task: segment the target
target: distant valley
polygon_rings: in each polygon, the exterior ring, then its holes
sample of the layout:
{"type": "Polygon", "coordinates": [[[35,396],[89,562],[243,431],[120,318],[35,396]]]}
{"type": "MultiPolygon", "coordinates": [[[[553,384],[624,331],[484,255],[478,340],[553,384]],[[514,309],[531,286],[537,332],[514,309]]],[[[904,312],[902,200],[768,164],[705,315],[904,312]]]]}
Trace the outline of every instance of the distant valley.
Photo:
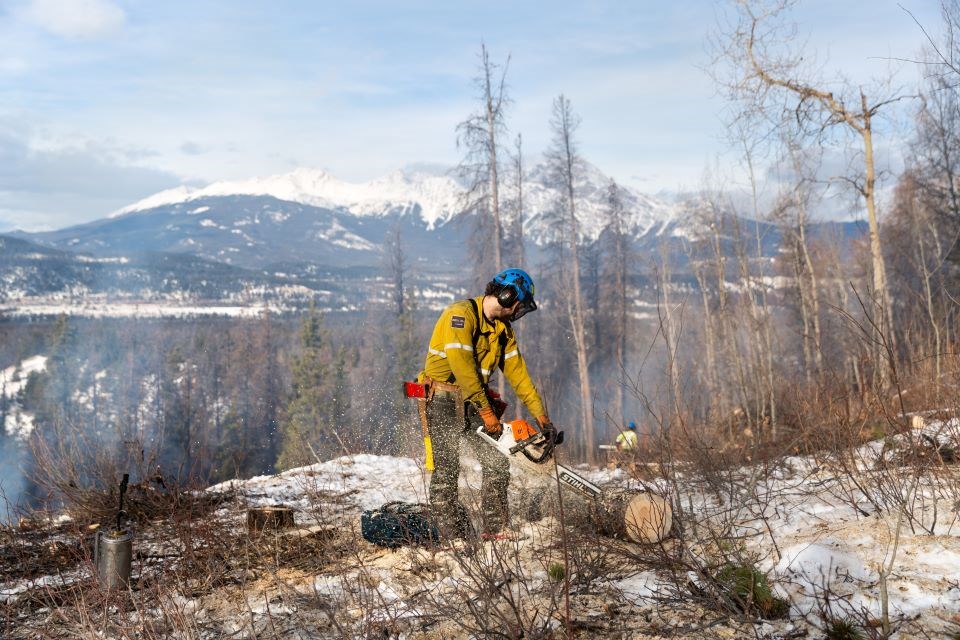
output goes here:
{"type": "MultiPolygon", "coordinates": [[[[236,313],[240,309],[267,305],[281,311],[301,308],[313,302],[328,311],[355,310],[388,300],[388,245],[398,238],[408,265],[408,280],[427,306],[437,306],[461,293],[470,271],[468,239],[474,228],[474,214],[462,211],[462,186],[446,175],[399,172],[367,184],[344,183],[322,172],[299,170],[289,174],[243,182],[217,183],[198,190],[179,189],[154,195],[110,217],[56,231],[0,235],[0,314],[27,315],[60,310],[69,313],[117,312],[132,313],[129,303],[170,308],[206,309],[211,313],[236,313]]],[[[664,203],[627,188],[621,190],[639,284],[652,257],[668,256],[679,279],[689,279],[690,240],[703,231],[694,202],[664,203]]],[[[546,264],[556,232],[550,222],[557,198],[541,168],[533,170],[525,195],[524,229],[528,265],[546,264]]],[[[608,179],[592,167],[580,189],[579,212],[584,247],[597,243],[604,229],[608,179]]],[[[741,233],[760,236],[763,256],[770,258],[779,251],[779,230],[768,224],[745,221],[737,225],[741,233]]],[[[864,232],[857,224],[820,224],[822,234],[852,238],[864,232]]]]}

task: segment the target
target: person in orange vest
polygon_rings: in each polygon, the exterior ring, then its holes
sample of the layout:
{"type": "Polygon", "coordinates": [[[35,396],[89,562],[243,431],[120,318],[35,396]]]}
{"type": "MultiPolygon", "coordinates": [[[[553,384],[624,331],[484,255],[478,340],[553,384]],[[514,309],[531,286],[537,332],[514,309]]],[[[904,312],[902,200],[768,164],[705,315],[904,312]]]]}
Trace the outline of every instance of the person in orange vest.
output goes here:
{"type": "Polygon", "coordinates": [[[511,324],[536,308],[533,279],[522,269],[510,268],[499,273],[486,285],[484,295],[452,303],[441,314],[433,330],[424,367],[417,380],[429,387],[425,419],[431,441],[435,469],[430,480],[429,497],[432,515],[443,536],[460,538],[469,535],[469,520],[458,494],[461,442],[466,441],[474,450],[481,465],[482,475],[480,500],[483,513],[483,535],[495,536],[509,524],[507,491],[510,477],[509,460],[482,441],[476,430],[481,426],[495,439],[503,432],[500,416],[505,405],[491,395],[489,387],[492,376],[498,368],[530,413],[535,416],[542,432],[549,439],[555,439],[557,432],[548,416],[539,392],[532,381],[511,324]]]}

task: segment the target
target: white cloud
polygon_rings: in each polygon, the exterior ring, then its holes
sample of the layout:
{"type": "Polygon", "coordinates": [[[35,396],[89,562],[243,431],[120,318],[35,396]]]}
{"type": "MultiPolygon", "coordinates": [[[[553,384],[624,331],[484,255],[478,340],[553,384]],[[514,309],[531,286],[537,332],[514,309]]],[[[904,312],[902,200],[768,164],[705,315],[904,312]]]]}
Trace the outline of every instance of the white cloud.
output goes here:
{"type": "Polygon", "coordinates": [[[58,36],[74,39],[92,39],[104,36],[119,30],[125,21],[125,15],[122,9],[108,0],[32,0],[24,9],[22,15],[24,19],[58,36]]]}
{"type": "MultiPolygon", "coordinates": [[[[99,218],[129,203],[161,190],[177,186],[182,182],[179,177],[161,170],[130,164],[131,149],[119,149],[93,144],[67,148],[39,147],[31,143],[22,132],[0,126],[0,230],[13,227],[28,230],[59,228],[99,218]]],[[[150,155],[146,150],[138,155],[150,155]]]]}

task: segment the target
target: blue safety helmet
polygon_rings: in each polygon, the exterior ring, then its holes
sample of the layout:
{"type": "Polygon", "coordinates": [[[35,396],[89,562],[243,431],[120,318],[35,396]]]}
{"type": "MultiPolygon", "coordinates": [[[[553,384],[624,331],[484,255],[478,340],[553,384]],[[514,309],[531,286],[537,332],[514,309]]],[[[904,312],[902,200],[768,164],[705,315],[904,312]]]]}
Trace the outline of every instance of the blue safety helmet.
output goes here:
{"type": "Polygon", "coordinates": [[[537,306],[534,299],[534,292],[535,288],[532,279],[523,269],[509,268],[494,276],[493,282],[501,287],[497,294],[497,298],[500,305],[505,308],[511,308],[517,301],[521,302],[509,319],[514,322],[527,313],[536,310],[537,306]]]}
{"type": "Polygon", "coordinates": [[[636,423],[632,421],[630,421],[627,426],[629,428],[627,429],[635,430],[637,427],[636,423]]]}

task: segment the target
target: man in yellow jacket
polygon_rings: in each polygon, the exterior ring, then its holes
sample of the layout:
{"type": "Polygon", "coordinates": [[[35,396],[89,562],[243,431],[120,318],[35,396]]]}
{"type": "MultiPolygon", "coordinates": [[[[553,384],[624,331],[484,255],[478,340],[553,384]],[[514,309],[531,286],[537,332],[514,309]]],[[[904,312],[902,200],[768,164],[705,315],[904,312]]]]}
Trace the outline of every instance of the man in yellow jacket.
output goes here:
{"type": "Polygon", "coordinates": [[[637,446],[638,442],[638,438],[636,430],[637,426],[635,422],[630,421],[627,426],[627,430],[619,433],[615,441],[617,450],[625,452],[632,452],[637,446]]]}
{"type": "Polygon", "coordinates": [[[469,533],[469,521],[458,495],[460,440],[466,440],[475,451],[482,468],[481,501],[484,535],[497,535],[509,522],[507,491],[510,477],[509,460],[483,442],[475,432],[480,425],[496,439],[500,436],[502,428],[496,402],[491,402],[488,386],[495,370],[500,369],[518,397],[537,420],[545,436],[556,438],[556,431],[548,417],[541,398],[529,375],[525,361],[519,350],[511,324],[527,313],[538,309],[534,299],[534,285],[529,275],[521,269],[505,269],[487,284],[484,295],[453,303],[443,311],[434,328],[420,381],[431,385],[430,399],[426,407],[426,420],[432,442],[435,469],[430,482],[430,502],[434,518],[443,533],[450,537],[463,537],[469,533]]]}

